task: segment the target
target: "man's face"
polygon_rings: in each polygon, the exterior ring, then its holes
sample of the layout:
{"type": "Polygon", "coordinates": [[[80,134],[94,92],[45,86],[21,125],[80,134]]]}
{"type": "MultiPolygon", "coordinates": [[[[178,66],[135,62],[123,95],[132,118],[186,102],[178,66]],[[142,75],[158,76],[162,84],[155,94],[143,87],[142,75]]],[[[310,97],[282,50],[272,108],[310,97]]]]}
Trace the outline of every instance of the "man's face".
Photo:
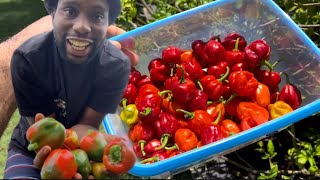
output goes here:
{"type": "Polygon", "coordinates": [[[106,29],[108,25],[108,6],[105,0],[59,0],[57,8],[53,14],[53,20],[54,34],[59,51],[62,57],[66,59],[75,64],[80,64],[86,62],[90,58],[95,55],[98,49],[102,44],[106,36],[106,29]]]}

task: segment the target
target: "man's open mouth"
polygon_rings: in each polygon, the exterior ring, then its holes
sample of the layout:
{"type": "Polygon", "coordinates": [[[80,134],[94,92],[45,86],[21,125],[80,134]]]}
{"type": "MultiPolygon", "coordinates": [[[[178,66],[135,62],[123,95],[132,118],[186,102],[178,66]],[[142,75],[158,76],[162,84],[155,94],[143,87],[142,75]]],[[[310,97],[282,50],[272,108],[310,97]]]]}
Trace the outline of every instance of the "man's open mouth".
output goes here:
{"type": "Polygon", "coordinates": [[[72,47],[76,50],[81,51],[81,50],[85,50],[85,48],[89,46],[92,42],[91,40],[91,42],[87,40],[80,40],[72,39],[68,39],[68,41],[72,47]]]}

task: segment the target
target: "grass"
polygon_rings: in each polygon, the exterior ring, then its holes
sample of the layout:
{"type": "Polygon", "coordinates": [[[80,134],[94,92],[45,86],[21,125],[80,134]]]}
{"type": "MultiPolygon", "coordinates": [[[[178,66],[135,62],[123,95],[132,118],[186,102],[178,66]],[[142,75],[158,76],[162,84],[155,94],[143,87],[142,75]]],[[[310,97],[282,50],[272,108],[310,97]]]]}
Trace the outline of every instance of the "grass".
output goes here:
{"type": "Polygon", "coordinates": [[[0,179],[3,179],[4,170],[7,156],[8,145],[10,141],[12,132],[16,125],[19,121],[19,116],[20,118],[19,112],[16,110],[12,116],[9,123],[8,124],[6,129],[2,135],[0,139],[0,179]]]}

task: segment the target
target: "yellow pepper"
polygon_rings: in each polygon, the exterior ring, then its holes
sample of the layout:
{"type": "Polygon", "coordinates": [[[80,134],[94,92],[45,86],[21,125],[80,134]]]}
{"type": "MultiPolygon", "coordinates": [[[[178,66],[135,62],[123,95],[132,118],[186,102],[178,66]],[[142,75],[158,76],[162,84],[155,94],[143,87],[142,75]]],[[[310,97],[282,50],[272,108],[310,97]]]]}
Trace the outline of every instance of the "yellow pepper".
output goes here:
{"type": "Polygon", "coordinates": [[[132,104],[126,105],[127,101],[125,98],[122,102],[123,106],[123,109],[120,114],[120,118],[126,125],[130,127],[134,124],[138,122],[138,113],[139,113],[135,104],[132,104]]]}
{"type": "Polygon", "coordinates": [[[268,106],[268,110],[270,115],[270,120],[275,119],[288,113],[293,111],[293,109],[289,106],[291,105],[289,105],[283,101],[277,101],[273,104],[269,104],[268,106]]]}

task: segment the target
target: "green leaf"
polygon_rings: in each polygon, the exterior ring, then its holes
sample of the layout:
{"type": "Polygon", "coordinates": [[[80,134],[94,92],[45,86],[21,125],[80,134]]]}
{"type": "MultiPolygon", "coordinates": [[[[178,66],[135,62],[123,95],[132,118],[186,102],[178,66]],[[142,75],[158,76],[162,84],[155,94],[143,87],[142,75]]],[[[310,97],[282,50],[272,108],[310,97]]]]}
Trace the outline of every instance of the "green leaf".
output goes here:
{"type": "Polygon", "coordinates": [[[264,144],[263,145],[263,141],[260,141],[256,144],[258,144],[258,146],[262,148],[264,144]]]}
{"type": "Polygon", "coordinates": [[[268,140],[267,149],[270,154],[273,154],[274,152],[274,145],[272,141],[273,140],[268,140]]]}
{"type": "Polygon", "coordinates": [[[263,160],[268,159],[269,159],[270,155],[268,154],[266,154],[261,157],[263,160]]]}
{"type": "Polygon", "coordinates": [[[318,168],[315,164],[314,166],[310,166],[308,170],[312,173],[314,174],[315,173],[318,171],[318,168]]]}
{"type": "Polygon", "coordinates": [[[305,165],[308,159],[307,158],[307,157],[301,154],[298,155],[297,163],[301,165],[305,165]]]}

